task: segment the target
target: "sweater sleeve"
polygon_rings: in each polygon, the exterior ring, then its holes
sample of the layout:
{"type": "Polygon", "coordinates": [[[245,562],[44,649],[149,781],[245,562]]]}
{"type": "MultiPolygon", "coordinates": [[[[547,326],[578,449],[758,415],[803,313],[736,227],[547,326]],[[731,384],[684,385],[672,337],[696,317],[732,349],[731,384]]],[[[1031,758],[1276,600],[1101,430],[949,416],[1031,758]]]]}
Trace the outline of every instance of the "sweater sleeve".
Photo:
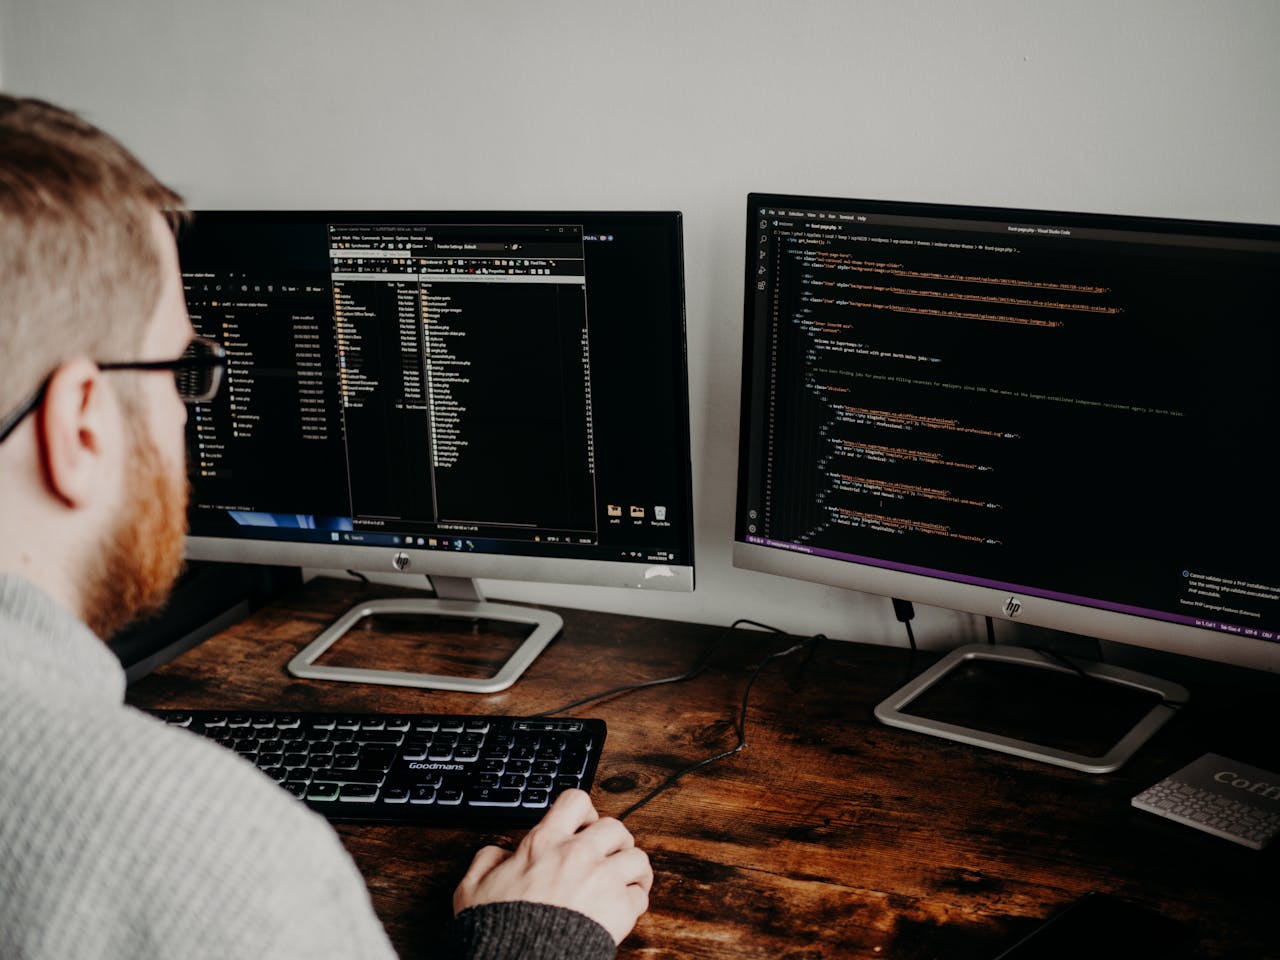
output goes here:
{"type": "Polygon", "coordinates": [[[0,956],[89,960],[227,960],[393,960],[394,951],[374,912],[362,877],[330,826],[241,758],[210,742],[121,707],[62,705],[55,711],[34,698],[9,711],[8,752],[0,752],[0,797],[6,801],[0,819],[0,956]]]}
{"type": "Polygon", "coordinates": [[[448,960],[612,960],[616,954],[616,947],[610,934],[598,923],[577,911],[545,904],[526,902],[500,902],[468,908],[457,915],[450,926],[448,960]]]}

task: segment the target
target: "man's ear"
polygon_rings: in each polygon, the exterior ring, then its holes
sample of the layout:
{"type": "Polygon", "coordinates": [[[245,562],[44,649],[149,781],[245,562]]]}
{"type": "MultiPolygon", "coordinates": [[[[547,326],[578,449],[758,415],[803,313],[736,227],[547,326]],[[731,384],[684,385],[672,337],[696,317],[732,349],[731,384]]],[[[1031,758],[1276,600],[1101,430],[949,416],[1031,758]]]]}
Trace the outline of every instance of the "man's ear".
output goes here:
{"type": "Polygon", "coordinates": [[[96,364],[84,357],[63,363],[51,376],[43,403],[37,411],[37,440],[50,492],[70,508],[83,508],[109,490],[109,459],[120,446],[123,427],[115,397],[96,364]]]}

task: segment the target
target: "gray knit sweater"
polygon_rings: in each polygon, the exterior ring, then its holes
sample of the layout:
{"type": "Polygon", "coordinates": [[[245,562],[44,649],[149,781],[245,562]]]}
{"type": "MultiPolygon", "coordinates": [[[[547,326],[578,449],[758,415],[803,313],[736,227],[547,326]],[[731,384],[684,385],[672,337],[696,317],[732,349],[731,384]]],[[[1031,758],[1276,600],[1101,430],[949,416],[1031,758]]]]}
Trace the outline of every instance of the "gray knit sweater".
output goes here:
{"type": "MultiPolygon", "coordinates": [[[[373,910],[362,878],[327,823],[235,755],[193,734],[167,726],[123,704],[124,671],[105,645],[74,617],[24,579],[0,574],[0,956],[6,960],[140,960],[390,958],[395,954],[373,910]]],[[[472,958],[610,958],[615,947],[604,929],[580,913],[542,905],[515,903],[472,908],[456,919],[447,939],[453,956],[472,958]]]]}

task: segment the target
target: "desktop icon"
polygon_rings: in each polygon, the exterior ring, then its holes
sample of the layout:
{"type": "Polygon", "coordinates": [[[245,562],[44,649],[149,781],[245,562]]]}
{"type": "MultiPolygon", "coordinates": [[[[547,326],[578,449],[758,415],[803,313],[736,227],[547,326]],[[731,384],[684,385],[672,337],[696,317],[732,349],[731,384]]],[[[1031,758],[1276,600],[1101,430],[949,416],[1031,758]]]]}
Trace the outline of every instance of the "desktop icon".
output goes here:
{"type": "Polygon", "coordinates": [[[644,507],[632,505],[630,508],[630,514],[631,518],[639,519],[643,519],[645,515],[645,511],[644,507]]]}
{"type": "Polygon", "coordinates": [[[607,507],[607,515],[610,517],[622,517],[622,509],[620,505],[608,504],[607,507]]]}
{"type": "Polygon", "coordinates": [[[667,508],[663,505],[654,505],[654,518],[659,521],[665,521],[667,517],[667,508]]]}

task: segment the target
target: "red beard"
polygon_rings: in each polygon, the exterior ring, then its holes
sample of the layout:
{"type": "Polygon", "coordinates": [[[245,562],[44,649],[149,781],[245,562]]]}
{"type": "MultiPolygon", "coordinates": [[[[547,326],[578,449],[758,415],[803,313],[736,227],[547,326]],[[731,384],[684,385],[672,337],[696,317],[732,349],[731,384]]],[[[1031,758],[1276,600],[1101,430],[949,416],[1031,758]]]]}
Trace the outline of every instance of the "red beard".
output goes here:
{"type": "Polygon", "coordinates": [[[106,538],[101,562],[91,574],[85,592],[84,620],[96,634],[106,640],[131,621],[161,609],[182,567],[188,488],[185,476],[174,476],[150,438],[135,430],[126,485],[126,508],[106,538]]]}

